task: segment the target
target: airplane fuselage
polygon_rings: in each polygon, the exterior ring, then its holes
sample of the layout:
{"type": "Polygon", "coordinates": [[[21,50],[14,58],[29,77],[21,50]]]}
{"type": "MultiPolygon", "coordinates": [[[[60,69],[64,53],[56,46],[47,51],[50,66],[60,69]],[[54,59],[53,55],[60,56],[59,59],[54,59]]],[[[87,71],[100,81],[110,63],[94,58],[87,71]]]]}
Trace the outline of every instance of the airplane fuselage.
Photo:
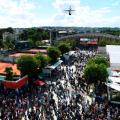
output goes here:
{"type": "Polygon", "coordinates": [[[71,15],[71,12],[69,12],[69,15],[71,15]]]}

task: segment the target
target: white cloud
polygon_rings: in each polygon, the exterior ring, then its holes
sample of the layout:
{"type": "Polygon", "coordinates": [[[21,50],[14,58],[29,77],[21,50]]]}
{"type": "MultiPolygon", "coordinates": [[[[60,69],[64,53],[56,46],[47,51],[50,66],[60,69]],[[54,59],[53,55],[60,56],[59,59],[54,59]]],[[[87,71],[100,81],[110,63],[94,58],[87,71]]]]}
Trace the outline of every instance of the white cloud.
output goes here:
{"type": "Polygon", "coordinates": [[[42,18],[42,16],[38,13],[35,11],[38,6],[39,8],[41,4],[39,4],[39,5],[34,2],[30,2],[30,0],[0,0],[0,27],[23,27],[42,26],[65,26],[79,26],[86,27],[92,26],[92,27],[112,26],[120,27],[120,17],[119,15],[117,16],[108,17],[108,15],[110,15],[112,10],[108,7],[105,7],[97,9],[91,9],[90,6],[86,6],[81,4],[80,0],[54,0],[52,4],[53,5],[53,9],[56,11],[52,14],[51,13],[51,17],[47,19],[42,18]],[[75,9],[74,13],[70,16],[63,11],[68,8],[71,5],[73,9],[75,9]]]}
{"type": "Polygon", "coordinates": [[[34,20],[35,16],[33,12],[30,12],[37,6],[31,2],[30,2],[27,0],[0,0],[0,27],[10,27],[8,26],[17,27],[28,27],[32,26],[32,21],[34,20]]]}
{"type": "Polygon", "coordinates": [[[59,11],[58,14],[57,13],[53,19],[53,20],[56,25],[69,26],[84,26],[82,27],[90,26],[94,27],[99,26],[112,26],[116,25],[116,26],[120,27],[120,22],[119,24],[120,18],[120,16],[106,17],[108,16],[106,15],[111,13],[111,9],[108,7],[106,7],[94,10],[89,7],[90,6],[85,6],[81,5],[80,0],[75,0],[75,2],[70,0],[55,0],[53,4],[53,5],[56,9],[57,10],[59,11]],[[64,8],[66,5],[67,3],[67,6],[72,5],[75,10],[77,10],[73,13],[74,14],[70,16],[64,13],[61,9],[64,9],[64,8]],[[60,11],[61,10],[61,13],[60,11]]]}

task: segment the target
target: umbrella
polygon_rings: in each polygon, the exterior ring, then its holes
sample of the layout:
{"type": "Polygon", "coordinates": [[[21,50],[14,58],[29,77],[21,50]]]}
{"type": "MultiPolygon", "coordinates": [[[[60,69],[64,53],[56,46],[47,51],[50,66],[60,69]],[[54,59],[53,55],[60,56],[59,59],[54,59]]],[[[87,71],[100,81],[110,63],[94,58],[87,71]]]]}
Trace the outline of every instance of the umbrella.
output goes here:
{"type": "Polygon", "coordinates": [[[35,85],[42,86],[46,84],[46,83],[40,80],[38,80],[34,82],[35,85]]]}

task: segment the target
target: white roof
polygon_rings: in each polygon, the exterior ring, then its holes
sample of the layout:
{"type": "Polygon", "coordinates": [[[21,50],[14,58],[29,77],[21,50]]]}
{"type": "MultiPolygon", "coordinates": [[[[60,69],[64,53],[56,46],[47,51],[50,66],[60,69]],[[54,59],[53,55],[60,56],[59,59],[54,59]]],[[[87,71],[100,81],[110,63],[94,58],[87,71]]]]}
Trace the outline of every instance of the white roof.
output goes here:
{"type": "Polygon", "coordinates": [[[59,31],[58,33],[62,34],[63,33],[67,33],[67,31],[59,31]]]}
{"type": "Polygon", "coordinates": [[[47,68],[52,69],[54,69],[60,65],[60,64],[64,61],[60,60],[53,65],[47,67],[47,68]]]}
{"type": "Polygon", "coordinates": [[[115,84],[120,83],[120,77],[110,77],[109,75],[108,80],[109,81],[112,83],[117,83],[115,84]]]}
{"type": "Polygon", "coordinates": [[[110,77],[109,75],[108,80],[106,84],[107,86],[115,90],[120,91],[120,77],[110,77]]]}
{"type": "Polygon", "coordinates": [[[120,77],[120,72],[111,71],[109,74],[109,76],[114,77],[120,77]]]}
{"type": "Polygon", "coordinates": [[[106,45],[106,51],[108,54],[113,53],[119,53],[120,49],[120,45],[106,45]]]}
{"type": "Polygon", "coordinates": [[[107,45],[106,47],[106,51],[109,56],[110,61],[110,65],[111,67],[120,68],[120,51],[119,53],[120,49],[120,45],[107,45]]]}
{"type": "Polygon", "coordinates": [[[106,83],[107,86],[115,90],[120,91],[120,85],[115,83],[106,83]]]}
{"type": "Polygon", "coordinates": [[[110,78],[111,77],[120,77],[120,70],[118,69],[107,68],[107,70],[110,78]]]}
{"type": "Polygon", "coordinates": [[[75,54],[75,51],[69,51],[69,55],[71,55],[75,54]]]}

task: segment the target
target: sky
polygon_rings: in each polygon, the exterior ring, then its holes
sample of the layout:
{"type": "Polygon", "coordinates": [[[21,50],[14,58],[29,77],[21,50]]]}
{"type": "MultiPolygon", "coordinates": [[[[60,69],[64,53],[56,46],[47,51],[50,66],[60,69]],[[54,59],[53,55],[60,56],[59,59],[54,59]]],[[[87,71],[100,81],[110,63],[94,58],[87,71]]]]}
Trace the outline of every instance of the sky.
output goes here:
{"type": "Polygon", "coordinates": [[[35,27],[48,26],[55,26],[74,27],[120,27],[120,0],[0,0],[0,28],[12,27],[17,28],[35,27]],[[70,8],[68,7],[70,6],[75,10],[71,16],[63,10],[70,8]]]}

